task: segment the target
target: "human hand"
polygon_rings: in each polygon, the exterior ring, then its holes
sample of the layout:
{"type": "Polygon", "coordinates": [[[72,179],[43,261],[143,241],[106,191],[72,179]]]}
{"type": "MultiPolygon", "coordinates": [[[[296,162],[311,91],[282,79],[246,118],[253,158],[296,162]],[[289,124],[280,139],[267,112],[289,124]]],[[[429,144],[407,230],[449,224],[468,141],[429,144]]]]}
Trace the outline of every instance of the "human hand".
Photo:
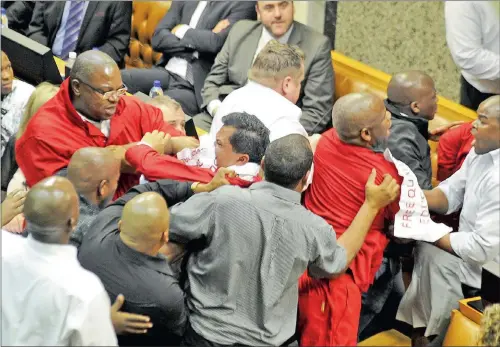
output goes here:
{"type": "Polygon", "coordinates": [[[456,121],[445,125],[429,131],[429,139],[436,142],[439,141],[440,137],[447,131],[452,128],[459,126],[465,122],[463,121],[456,121]]]}
{"type": "Polygon", "coordinates": [[[170,141],[171,137],[170,135],[160,131],[156,130],[152,131],[154,132],[149,132],[144,135],[141,141],[145,143],[151,147],[157,152],[160,154],[164,154],[165,153],[165,149],[168,149],[170,145],[170,141]]]}
{"type": "Polygon", "coordinates": [[[150,318],[147,316],[135,314],[132,314],[120,311],[120,308],[123,306],[125,298],[122,294],[117,296],[115,301],[111,307],[111,317],[114,328],[117,335],[132,334],[142,334],[147,333],[147,329],[152,328],[153,324],[150,322],[150,318]]]}
{"type": "Polygon", "coordinates": [[[187,136],[180,136],[176,137],[171,137],[169,142],[165,150],[165,153],[174,154],[176,154],[182,150],[186,148],[195,148],[199,147],[199,142],[196,138],[187,136]]]}
{"type": "Polygon", "coordinates": [[[216,174],[212,180],[207,184],[193,184],[193,190],[195,193],[210,192],[224,185],[228,185],[230,184],[226,177],[236,177],[236,173],[232,170],[225,168],[219,168],[216,174]]]}
{"type": "Polygon", "coordinates": [[[385,174],[382,182],[379,186],[375,182],[376,174],[376,170],[372,168],[372,171],[365,186],[365,203],[369,205],[373,209],[379,210],[385,207],[398,198],[400,194],[400,187],[394,178],[389,174],[385,174]]]}
{"type": "Polygon", "coordinates": [[[215,27],[213,28],[212,32],[216,33],[217,34],[224,30],[230,26],[230,23],[228,19],[224,19],[220,21],[219,21],[215,27]]]}
{"type": "Polygon", "coordinates": [[[16,189],[7,195],[4,201],[1,205],[1,211],[2,227],[8,223],[15,217],[23,211],[25,199],[26,199],[27,192],[20,189],[16,189]]]}

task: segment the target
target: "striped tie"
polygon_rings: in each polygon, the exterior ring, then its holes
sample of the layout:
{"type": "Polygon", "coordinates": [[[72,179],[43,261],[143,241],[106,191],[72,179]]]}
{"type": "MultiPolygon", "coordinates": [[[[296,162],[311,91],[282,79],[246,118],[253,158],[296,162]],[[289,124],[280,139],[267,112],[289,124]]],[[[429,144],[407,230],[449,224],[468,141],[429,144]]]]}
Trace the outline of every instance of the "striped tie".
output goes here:
{"type": "Polygon", "coordinates": [[[77,44],[79,33],[83,19],[84,15],[85,4],[84,1],[70,1],[70,7],[65,27],[65,32],[62,51],[61,52],[61,57],[64,61],[69,57],[69,53],[75,50],[77,44]]]}

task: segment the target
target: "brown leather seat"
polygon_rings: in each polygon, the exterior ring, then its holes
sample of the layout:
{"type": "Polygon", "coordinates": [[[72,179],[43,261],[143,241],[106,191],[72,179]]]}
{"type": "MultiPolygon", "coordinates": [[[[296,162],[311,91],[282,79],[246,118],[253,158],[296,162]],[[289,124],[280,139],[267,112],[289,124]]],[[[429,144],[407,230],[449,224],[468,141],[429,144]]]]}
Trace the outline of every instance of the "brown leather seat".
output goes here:
{"type": "Polygon", "coordinates": [[[164,16],[171,6],[171,1],[133,1],[132,27],[129,47],[129,51],[125,58],[126,68],[134,67],[139,68],[150,67],[156,63],[161,57],[161,53],[153,51],[151,44],[151,40],[155,30],[159,22],[164,16]]]}

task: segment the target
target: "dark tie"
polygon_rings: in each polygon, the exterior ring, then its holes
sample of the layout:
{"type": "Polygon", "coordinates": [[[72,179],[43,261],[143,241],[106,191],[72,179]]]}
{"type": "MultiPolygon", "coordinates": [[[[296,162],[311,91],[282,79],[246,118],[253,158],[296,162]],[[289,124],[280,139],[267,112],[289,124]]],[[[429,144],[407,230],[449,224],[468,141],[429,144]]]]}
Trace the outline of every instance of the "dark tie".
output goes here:
{"type": "Polygon", "coordinates": [[[61,53],[61,58],[64,60],[68,58],[70,52],[75,51],[77,43],[80,30],[84,15],[85,4],[84,1],[71,1],[67,19],[65,27],[65,33],[63,43],[63,47],[61,53]]]}

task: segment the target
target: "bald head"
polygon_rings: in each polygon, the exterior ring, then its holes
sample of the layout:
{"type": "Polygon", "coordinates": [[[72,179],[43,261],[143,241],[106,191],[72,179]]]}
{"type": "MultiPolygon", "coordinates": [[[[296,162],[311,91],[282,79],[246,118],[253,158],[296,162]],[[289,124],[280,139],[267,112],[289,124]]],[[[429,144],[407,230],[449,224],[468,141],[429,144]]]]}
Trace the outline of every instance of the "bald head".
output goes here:
{"type": "Polygon", "coordinates": [[[97,50],[90,50],[79,54],[71,70],[70,75],[71,79],[76,79],[85,81],[89,81],[93,79],[95,74],[105,73],[110,70],[114,69],[119,70],[119,69],[115,61],[107,54],[97,50]]]}
{"type": "Polygon", "coordinates": [[[344,96],[338,99],[335,104],[332,111],[332,116],[333,124],[341,140],[345,142],[350,143],[359,139],[362,129],[372,127],[383,122],[386,115],[385,106],[382,99],[373,94],[367,93],[353,93],[344,96]]]}
{"type": "Polygon", "coordinates": [[[483,114],[487,116],[489,118],[495,118],[500,121],[500,95],[496,95],[487,99],[481,103],[478,109],[478,113],[479,115],[483,114]]]}
{"type": "Polygon", "coordinates": [[[420,71],[408,71],[395,74],[390,80],[387,91],[388,98],[394,103],[409,104],[419,99],[424,92],[429,88],[434,89],[434,84],[433,79],[425,73],[420,71]]]}
{"type": "Polygon", "coordinates": [[[24,213],[30,233],[41,238],[56,239],[60,239],[61,236],[69,238],[70,233],[78,221],[79,211],[78,197],[74,187],[68,179],[60,177],[49,177],[34,185],[28,193],[26,199],[24,206],[24,213]]]}
{"type": "Polygon", "coordinates": [[[120,228],[120,235],[123,241],[130,246],[142,252],[155,254],[168,239],[169,213],[166,202],[161,195],[153,192],[148,192],[139,195],[130,200],[125,206],[123,210],[120,228]]]}

